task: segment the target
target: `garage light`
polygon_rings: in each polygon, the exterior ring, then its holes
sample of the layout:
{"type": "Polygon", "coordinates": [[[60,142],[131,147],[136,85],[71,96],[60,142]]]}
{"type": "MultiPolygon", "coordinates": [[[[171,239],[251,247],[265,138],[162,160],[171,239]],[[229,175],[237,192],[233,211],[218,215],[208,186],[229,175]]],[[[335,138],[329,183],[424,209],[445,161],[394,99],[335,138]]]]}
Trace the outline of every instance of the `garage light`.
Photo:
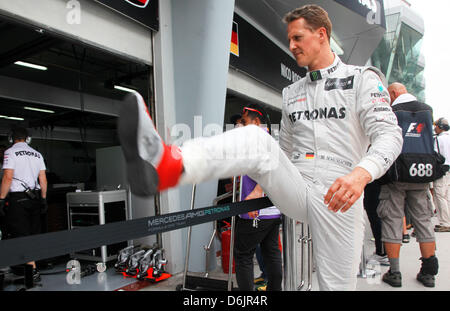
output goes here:
{"type": "Polygon", "coordinates": [[[25,106],[24,109],[29,110],[40,112],[49,113],[54,114],[52,113],[56,113],[54,111],[45,109],[37,108],[33,107],[29,107],[25,106]]]}
{"type": "Polygon", "coordinates": [[[25,119],[18,117],[12,117],[8,116],[0,115],[0,118],[11,120],[15,120],[22,121],[25,119]]]}
{"type": "Polygon", "coordinates": [[[116,86],[115,84],[114,89],[120,90],[125,92],[129,92],[133,93],[137,91],[136,90],[129,88],[117,85],[116,86]]]}
{"type": "Polygon", "coordinates": [[[14,64],[22,66],[39,70],[43,70],[43,71],[47,70],[47,67],[30,63],[25,62],[21,61],[16,61],[14,64]]]}

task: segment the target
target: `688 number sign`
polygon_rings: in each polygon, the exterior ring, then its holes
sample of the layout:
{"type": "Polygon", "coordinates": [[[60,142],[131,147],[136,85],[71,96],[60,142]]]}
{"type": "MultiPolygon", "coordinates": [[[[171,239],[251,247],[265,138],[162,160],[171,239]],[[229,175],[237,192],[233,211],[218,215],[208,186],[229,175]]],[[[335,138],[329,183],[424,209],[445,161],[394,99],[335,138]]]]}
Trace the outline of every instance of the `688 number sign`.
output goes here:
{"type": "Polygon", "coordinates": [[[412,164],[409,169],[409,173],[411,177],[417,177],[415,176],[422,177],[432,177],[433,175],[433,165],[430,163],[425,164],[423,163],[412,163],[412,164]]]}

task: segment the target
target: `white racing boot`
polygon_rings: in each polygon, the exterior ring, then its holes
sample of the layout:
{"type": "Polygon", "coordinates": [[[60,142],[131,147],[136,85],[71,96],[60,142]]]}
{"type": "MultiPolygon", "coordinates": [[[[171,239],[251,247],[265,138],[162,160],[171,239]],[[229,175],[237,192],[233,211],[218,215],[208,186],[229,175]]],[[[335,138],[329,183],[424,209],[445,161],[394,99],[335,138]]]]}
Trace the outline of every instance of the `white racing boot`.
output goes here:
{"type": "Polygon", "coordinates": [[[127,165],[127,177],[133,194],[144,197],[153,195],[160,191],[176,186],[183,170],[182,160],[180,150],[177,146],[169,146],[165,145],[155,128],[150,116],[146,105],[141,95],[136,92],[128,95],[125,100],[121,109],[118,124],[118,133],[127,165]]]}

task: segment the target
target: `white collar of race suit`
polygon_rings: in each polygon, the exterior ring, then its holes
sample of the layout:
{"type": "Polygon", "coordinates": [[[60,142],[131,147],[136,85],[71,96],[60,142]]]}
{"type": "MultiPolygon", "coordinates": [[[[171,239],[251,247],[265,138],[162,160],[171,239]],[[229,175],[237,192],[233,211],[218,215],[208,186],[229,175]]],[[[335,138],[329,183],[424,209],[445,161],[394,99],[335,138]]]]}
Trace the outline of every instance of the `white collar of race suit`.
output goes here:
{"type": "Polygon", "coordinates": [[[395,101],[392,103],[392,107],[393,106],[397,104],[405,103],[415,101],[417,101],[417,98],[414,96],[408,93],[406,93],[397,97],[395,101]]]}
{"type": "Polygon", "coordinates": [[[341,61],[339,57],[334,53],[333,53],[335,57],[333,62],[329,67],[322,69],[308,72],[306,76],[307,78],[307,82],[313,82],[318,80],[325,79],[329,76],[335,71],[336,71],[342,62],[341,61]]]}
{"type": "Polygon", "coordinates": [[[19,146],[29,145],[25,142],[18,142],[16,143],[13,144],[19,146]]]}

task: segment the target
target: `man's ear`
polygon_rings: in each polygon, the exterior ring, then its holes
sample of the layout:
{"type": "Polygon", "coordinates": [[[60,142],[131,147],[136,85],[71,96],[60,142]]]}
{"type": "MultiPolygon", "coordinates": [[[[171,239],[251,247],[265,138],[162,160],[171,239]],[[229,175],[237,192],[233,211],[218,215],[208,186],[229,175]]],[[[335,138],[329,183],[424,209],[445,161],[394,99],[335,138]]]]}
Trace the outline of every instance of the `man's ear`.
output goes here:
{"type": "Polygon", "coordinates": [[[321,27],[317,29],[317,32],[321,41],[328,41],[328,37],[327,32],[325,27],[321,27]]]}
{"type": "Polygon", "coordinates": [[[399,95],[399,92],[398,91],[394,89],[392,92],[393,92],[395,100],[399,95]]]}

